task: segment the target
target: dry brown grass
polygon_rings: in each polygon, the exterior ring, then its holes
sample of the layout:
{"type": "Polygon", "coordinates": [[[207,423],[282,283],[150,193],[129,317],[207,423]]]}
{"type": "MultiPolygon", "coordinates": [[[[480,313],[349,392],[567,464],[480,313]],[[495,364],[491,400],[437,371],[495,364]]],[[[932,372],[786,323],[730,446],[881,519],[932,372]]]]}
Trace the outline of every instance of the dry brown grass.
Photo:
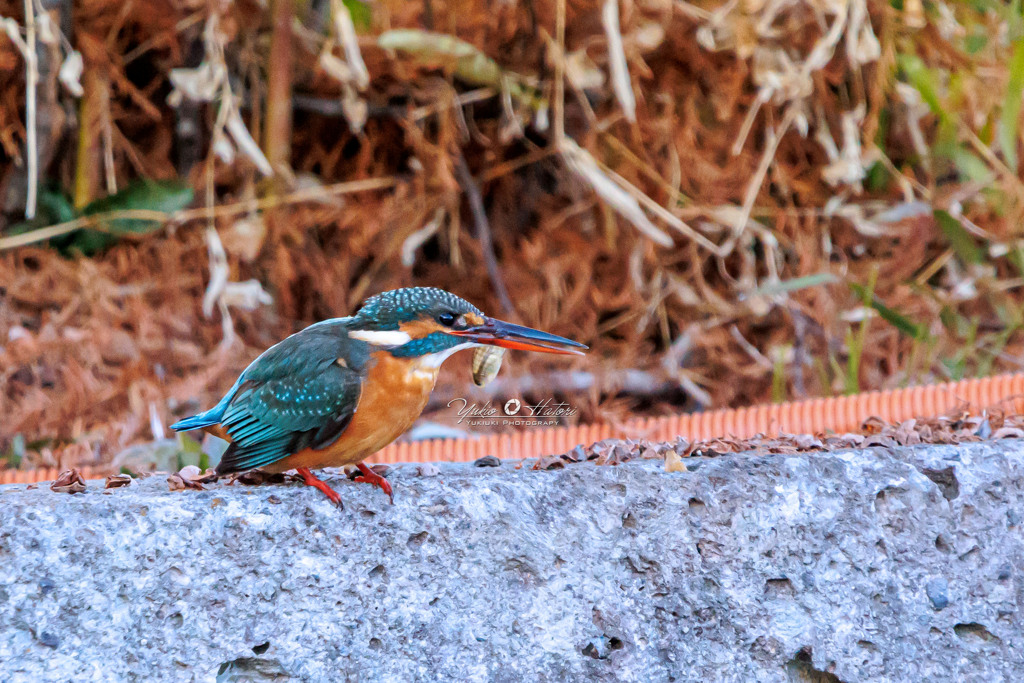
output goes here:
{"type": "MultiPolygon", "coordinates": [[[[370,293],[403,285],[428,284],[453,290],[492,312],[587,342],[594,352],[571,366],[598,377],[584,396],[573,396],[583,419],[616,419],[629,410],[666,411],[828,394],[1017,368],[1021,341],[1019,245],[1024,184],[998,133],[1012,84],[1013,17],[937,2],[918,17],[920,3],[844,2],[623,2],[618,5],[622,47],[636,104],[635,124],[624,113],[622,84],[613,87],[602,1],[567,2],[564,53],[557,44],[556,3],[380,2],[357,42],[371,80],[362,88],[328,13],[303,15],[293,46],[294,127],[289,165],[267,182],[224,119],[224,91],[188,110],[170,107],[170,72],[223,52],[231,92],[255,141],[266,120],[270,13],[256,5],[90,0],[75,6],[73,44],[85,58],[84,98],[77,103],[55,85],[55,58],[42,68],[40,112],[53,126],[41,132],[44,176],[81,204],[141,177],[167,179],[185,170],[201,207],[279,196],[293,189],[370,178],[394,178],[394,189],[290,203],[250,214],[221,215],[211,222],[226,252],[227,283],[257,280],[274,300],[249,312],[237,287],[208,318],[201,309],[211,276],[202,213],[89,258],[68,258],[38,244],[0,253],[0,450],[21,433],[30,444],[29,459],[44,464],[98,463],[182,414],[214,402],[257,352],[313,320],[347,314],[370,293]],[[457,62],[441,54],[448,42],[389,52],[376,39],[387,29],[431,27],[474,46],[504,71],[506,96],[494,89],[487,61],[457,62]],[[481,188],[497,263],[516,310],[504,311],[456,167],[461,155],[481,188]],[[601,379],[627,367],[646,371],[652,390],[621,393],[601,379]],[[587,174],[572,166],[554,134],[564,120],[564,133],[595,161],[587,174]],[[433,234],[402,263],[403,244],[428,224],[437,224],[433,234]],[[952,234],[938,228],[933,208],[966,217],[952,234]],[[209,154],[219,139],[237,150],[232,164],[209,154]],[[60,105],[97,122],[83,133],[60,105]],[[559,108],[554,76],[567,73],[563,107],[559,108]],[[234,341],[225,342],[223,307],[230,311],[234,341]],[[876,300],[851,291],[849,283],[870,285],[876,300]],[[182,122],[198,126],[196,139],[182,137],[182,122]],[[883,212],[895,206],[905,213],[890,221],[883,212]],[[928,108],[929,81],[939,110],[928,108]],[[984,257],[975,263],[964,239],[984,257]]],[[[18,219],[25,116],[23,95],[0,100],[0,191],[9,223],[18,219]]],[[[0,37],[0,93],[24,93],[23,63],[14,44],[0,37]]],[[[521,377],[567,367],[544,358],[513,357],[505,371],[521,377]]],[[[468,358],[446,374],[441,396],[466,389],[468,358]]],[[[22,21],[20,2],[2,0],[0,15],[22,21]]]]}

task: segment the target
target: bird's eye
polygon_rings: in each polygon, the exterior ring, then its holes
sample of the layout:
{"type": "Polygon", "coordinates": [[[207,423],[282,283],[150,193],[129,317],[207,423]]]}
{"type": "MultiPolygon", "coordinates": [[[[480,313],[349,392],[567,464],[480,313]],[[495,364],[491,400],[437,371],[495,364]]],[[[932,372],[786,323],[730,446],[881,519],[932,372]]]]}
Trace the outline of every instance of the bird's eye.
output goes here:
{"type": "Polygon", "coordinates": [[[437,318],[438,322],[442,324],[449,327],[453,326],[456,320],[456,316],[452,313],[441,313],[437,318]]]}

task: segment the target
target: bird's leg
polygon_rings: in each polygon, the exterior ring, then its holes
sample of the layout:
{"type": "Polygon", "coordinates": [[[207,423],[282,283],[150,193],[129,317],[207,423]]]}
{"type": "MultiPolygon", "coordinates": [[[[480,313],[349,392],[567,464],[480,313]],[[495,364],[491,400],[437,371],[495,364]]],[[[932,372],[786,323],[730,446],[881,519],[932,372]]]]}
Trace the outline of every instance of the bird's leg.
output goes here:
{"type": "Polygon", "coordinates": [[[361,462],[356,465],[362,474],[359,476],[355,477],[354,481],[368,483],[380,487],[389,497],[391,504],[393,504],[393,491],[389,482],[382,476],[376,473],[364,463],[361,462]]]}
{"type": "Polygon", "coordinates": [[[302,478],[305,485],[311,486],[319,490],[326,495],[328,499],[338,507],[343,509],[343,505],[339,494],[331,488],[323,481],[314,475],[309,468],[303,467],[295,469],[302,478]]]}

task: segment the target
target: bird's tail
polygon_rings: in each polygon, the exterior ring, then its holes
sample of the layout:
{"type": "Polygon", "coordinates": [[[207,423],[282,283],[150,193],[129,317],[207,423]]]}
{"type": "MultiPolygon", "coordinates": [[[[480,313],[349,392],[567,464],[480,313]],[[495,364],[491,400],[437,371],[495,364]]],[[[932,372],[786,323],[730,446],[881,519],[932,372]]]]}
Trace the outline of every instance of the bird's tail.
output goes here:
{"type": "Polygon", "coordinates": [[[219,423],[223,417],[231,401],[237,392],[242,382],[242,377],[239,377],[235,384],[221,400],[212,408],[208,410],[190,417],[185,418],[171,425],[170,428],[175,431],[187,431],[211,426],[219,423]]]}
{"type": "Polygon", "coordinates": [[[187,431],[210,426],[218,423],[223,415],[223,409],[218,410],[218,406],[212,409],[183,419],[171,425],[170,428],[175,431],[187,431]]]}

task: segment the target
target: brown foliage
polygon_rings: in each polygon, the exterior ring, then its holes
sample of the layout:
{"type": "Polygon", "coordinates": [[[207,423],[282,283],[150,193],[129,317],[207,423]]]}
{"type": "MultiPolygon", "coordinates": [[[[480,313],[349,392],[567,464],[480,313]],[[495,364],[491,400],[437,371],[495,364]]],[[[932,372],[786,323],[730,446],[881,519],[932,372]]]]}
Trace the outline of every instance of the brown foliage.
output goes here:
{"type": "MultiPolygon", "coordinates": [[[[210,277],[206,241],[196,220],[115,247],[93,258],[67,258],[39,245],[0,253],[0,449],[24,433],[36,464],[97,464],[184,414],[212,404],[259,351],[314,320],[347,314],[372,292],[422,283],[451,289],[491,312],[589,343],[594,351],[571,365],[536,357],[512,357],[504,370],[520,376],[571,367],[597,376],[586,397],[574,397],[584,419],[618,419],[626,412],[750,404],[773,397],[773,376],[787,398],[827,394],[851,388],[844,369],[860,365],[852,381],[862,390],[945,377],[945,373],[1016,367],[1019,283],[1007,257],[976,266],[961,263],[932,218],[931,208],[963,208],[985,246],[1015,245],[1022,203],[1018,169],[997,170],[998,210],[985,202],[978,184],[917,155],[909,110],[894,94],[895,55],[916,52],[930,68],[961,68],[969,81],[1007,55],[995,47],[967,64],[957,38],[932,17],[919,35],[889,4],[845,3],[871,10],[857,30],[879,35],[880,57],[862,60],[844,35],[803,80],[795,76],[826,39],[835,3],[735,3],[722,15],[716,3],[623,2],[618,11],[636,105],[637,123],[627,122],[608,79],[609,54],[598,1],[567,3],[565,55],[587,75],[604,75],[604,85],[565,88],[564,132],[636,191],[714,244],[715,254],[641,204],[674,246],[658,247],[567,169],[535,111],[553,99],[555,3],[379,2],[359,40],[371,85],[354,95],[368,113],[361,131],[342,105],[348,88],[323,67],[323,54],[342,57],[328,14],[300,17],[307,30],[294,36],[292,167],[268,190],[243,154],[227,165],[208,153],[217,129],[217,102],[176,109],[168,105],[171,69],[196,66],[204,54],[204,26],[213,11],[233,91],[255,140],[263,124],[269,13],[256,3],[119,3],[91,0],[75,5],[73,40],[101,106],[96,120],[111,131],[75,131],[72,117],[48,133],[45,176],[68,189],[84,176],[88,200],[138,177],[166,178],[185,173],[203,203],[223,205],[293,188],[379,177],[395,177],[395,189],[291,203],[247,216],[224,216],[212,221],[227,252],[230,281],[257,280],[274,298],[273,306],[231,310],[235,341],[224,342],[219,311],[204,317],[200,305],[210,277]],[[433,27],[475,46],[536,93],[513,101],[518,128],[494,91],[452,75],[458,67],[378,48],[375,37],[385,29],[433,27]],[[496,257],[516,310],[503,312],[454,165],[462,154],[483,192],[496,257]],[[874,295],[928,332],[917,340],[878,318],[841,281],[790,290],[778,285],[822,272],[859,285],[875,280],[874,295]],[[844,122],[858,111],[854,172],[877,164],[889,180],[862,187],[863,179],[829,180],[843,173],[844,122]],[[644,370],[660,390],[639,400],[610,389],[600,378],[625,367],[644,370]],[[888,222],[876,214],[908,197],[922,200],[926,209],[888,222]],[[403,263],[407,239],[440,216],[435,232],[403,263]],[[989,356],[950,371],[974,343],[989,356]],[[868,156],[884,117],[884,155],[868,156]],[[862,350],[849,344],[868,316],[862,350]],[[83,133],[95,155],[75,157],[83,133]],[[760,101],[766,82],[783,83],[760,101]],[[185,123],[199,128],[195,138],[182,135],[185,123]]],[[[24,98],[0,100],[0,196],[17,197],[24,132],[24,98]]],[[[0,92],[25,92],[20,55],[10,42],[0,39],[0,92]]],[[[1000,99],[978,86],[963,96],[964,121],[987,120],[1000,99]]],[[[443,375],[449,391],[465,391],[469,358],[443,375]]],[[[937,116],[925,112],[919,126],[929,140],[937,134],[937,116]]],[[[20,1],[0,0],[0,15],[21,19],[20,1]]],[[[12,223],[21,207],[9,198],[3,209],[12,223]]],[[[974,131],[969,123],[957,140],[969,148],[974,131]]]]}

